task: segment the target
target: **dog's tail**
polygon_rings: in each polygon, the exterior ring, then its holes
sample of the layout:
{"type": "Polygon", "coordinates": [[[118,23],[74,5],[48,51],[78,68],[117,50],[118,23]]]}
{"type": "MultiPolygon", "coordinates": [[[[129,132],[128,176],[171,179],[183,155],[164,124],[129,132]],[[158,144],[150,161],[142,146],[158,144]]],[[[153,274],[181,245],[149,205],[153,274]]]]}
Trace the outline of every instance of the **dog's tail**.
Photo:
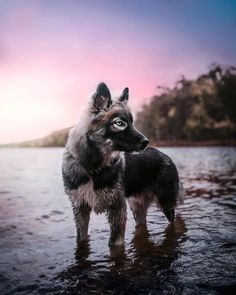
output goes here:
{"type": "Polygon", "coordinates": [[[179,205],[184,203],[184,198],[186,193],[184,188],[181,182],[179,180],[179,189],[177,199],[177,205],[179,205]]]}

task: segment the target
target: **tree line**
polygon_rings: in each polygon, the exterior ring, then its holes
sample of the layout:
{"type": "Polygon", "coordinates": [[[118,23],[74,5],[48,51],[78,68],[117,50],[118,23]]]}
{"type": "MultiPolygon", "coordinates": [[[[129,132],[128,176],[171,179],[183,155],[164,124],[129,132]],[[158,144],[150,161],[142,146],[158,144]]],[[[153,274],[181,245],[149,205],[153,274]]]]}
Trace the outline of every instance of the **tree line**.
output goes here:
{"type": "Polygon", "coordinates": [[[159,87],[160,94],[156,95],[151,98],[150,103],[143,106],[141,110],[137,113],[136,126],[150,139],[152,143],[165,142],[169,143],[186,142],[218,141],[225,142],[230,141],[234,142],[236,139],[236,67],[224,67],[213,63],[207,73],[199,76],[196,80],[188,80],[183,76],[179,79],[173,88],[159,87]]]}

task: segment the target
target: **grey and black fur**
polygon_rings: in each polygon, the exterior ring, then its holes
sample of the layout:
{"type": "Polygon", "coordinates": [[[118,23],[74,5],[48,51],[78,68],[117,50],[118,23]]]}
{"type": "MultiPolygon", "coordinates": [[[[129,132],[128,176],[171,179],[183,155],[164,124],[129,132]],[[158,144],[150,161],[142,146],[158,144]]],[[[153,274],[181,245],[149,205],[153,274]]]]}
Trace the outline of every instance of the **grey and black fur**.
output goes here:
{"type": "Polygon", "coordinates": [[[84,116],[80,121],[70,132],[64,153],[62,170],[65,190],[72,204],[77,231],[77,237],[78,241],[87,239],[88,227],[91,209],[97,214],[105,212],[110,226],[110,236],[109,245],[119,245],[124,242],[126,219],[126,200],[127,198],[137,225],[146,223],[147,209],[153,201],[159,206],[170,222],[174,222],[175,208],[178,200],[182,193],[177,170],[170,158],[155,148],[149,147],[147,138],[134,127],[132,114],[127,104],[129,88],[125,88],[121,96],[113,102],[109,90],[104,83],[100,83],[96,91],[84,116]],[[134,154],[131,152],[139,152],[134,154]]]}

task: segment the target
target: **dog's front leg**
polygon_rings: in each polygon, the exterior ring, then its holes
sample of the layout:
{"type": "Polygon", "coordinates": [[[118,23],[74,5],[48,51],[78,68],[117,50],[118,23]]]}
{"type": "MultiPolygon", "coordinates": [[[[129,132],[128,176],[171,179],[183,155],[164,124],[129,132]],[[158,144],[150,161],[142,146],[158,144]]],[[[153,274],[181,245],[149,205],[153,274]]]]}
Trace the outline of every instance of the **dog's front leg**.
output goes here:
{"type": "Polygon", "coordinates": [[[85,204],[78,206],[74,206],[73,209],[74,216],[77,232],[77,241],[87,240],[88,236],[88,228],[90,216],[91,208],[87,205],[83,205],[85,204]]]}
{"type": "Polygon", "coordinates": [[[147,211],[150,204],[150,203],[147,197],[146,199],[145,196],[139,196],[135,197],[129,197],[128,200],[129,205],[132,212],[135,220],[136,226],[143,225],[147,224],[146,223],[147,211]]]}
{"type": "Polygon", "coordinates": [[[110,226],[110,233],[109,246],[111,246],[122,245],[124,242],[125,234],[126,218],[127,220],[126,204],[125,199],[123,199],[118,202],[115,203],[110,206],[107,212],[108,221],[110,226]]]}

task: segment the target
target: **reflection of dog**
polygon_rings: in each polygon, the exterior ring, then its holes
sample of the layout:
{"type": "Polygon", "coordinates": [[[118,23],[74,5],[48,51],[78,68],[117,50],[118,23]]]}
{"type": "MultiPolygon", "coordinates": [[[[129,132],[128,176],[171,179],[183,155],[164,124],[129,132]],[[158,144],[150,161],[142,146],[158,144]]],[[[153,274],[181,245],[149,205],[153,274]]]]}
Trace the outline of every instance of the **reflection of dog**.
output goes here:
{"type": "Polygon", "coordinates": [[[175,166],[169,157],[154,148],[146,148],[148,144],[148,139],[134,127],[131,112],[127,105],[128,97],[128,88],[125,88],[121,96],[116,100],[112,102],[110,93],[105,83],[99,83],[96,92],[92,97],[92,101],[85,115],[75,127],[70,132],[63,159],[63,177],[65,190],[72,204],[77,231],[77,240],[86,240],[91,209],[98,213],[106,212],[111,231],[109,245],[118,245],[124,242],[126,218],[126,199],[127,197],[137,225],[146,222],[147,210],[152,201],[156,202],[171,223],[174,219],[176,202],[181,193],[178,174],[175,166]],[[140,152],[135,154],[130,152],[140,152]]]}

